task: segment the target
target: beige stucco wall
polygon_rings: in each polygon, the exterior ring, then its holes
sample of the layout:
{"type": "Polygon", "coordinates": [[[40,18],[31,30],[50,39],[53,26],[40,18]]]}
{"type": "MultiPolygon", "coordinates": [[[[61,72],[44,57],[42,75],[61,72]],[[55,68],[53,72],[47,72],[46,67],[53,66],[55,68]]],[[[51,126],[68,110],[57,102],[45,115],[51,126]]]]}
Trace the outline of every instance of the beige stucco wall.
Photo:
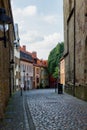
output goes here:
{"type": "Polygon", "coordinates": [[[65,62],[63,58],[60,62],[60,83],[64,85],[65,85],[65,62]]]}
{"type": "Polygon", "coordinates": [[[25,90],[27,90],[27,88],[32,89],[33,87],[33,63],[31,63],[31,62],[20,59],[20,70],[21,82],[20,80],[21,84],[25,84],[25,90]],[[29,85],[28,83],[29,80],[29,85]]]}

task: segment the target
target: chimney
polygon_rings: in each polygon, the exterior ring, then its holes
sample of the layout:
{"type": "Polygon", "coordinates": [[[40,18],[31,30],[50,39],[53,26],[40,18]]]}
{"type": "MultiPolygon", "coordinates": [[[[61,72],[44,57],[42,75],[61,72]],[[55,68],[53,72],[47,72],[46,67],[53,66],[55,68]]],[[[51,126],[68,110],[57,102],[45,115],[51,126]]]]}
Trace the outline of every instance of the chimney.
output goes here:
{"type": "Polygon", "coordinates": [[[26,51],[26,45],[23,45],[23,50],[26,51]]]}
{"type": "Polygon", "coordinates": [[[33,57],[35,57],[36,59],[37,55],[37,52],[33,51],[32,53],[33,57]]]}

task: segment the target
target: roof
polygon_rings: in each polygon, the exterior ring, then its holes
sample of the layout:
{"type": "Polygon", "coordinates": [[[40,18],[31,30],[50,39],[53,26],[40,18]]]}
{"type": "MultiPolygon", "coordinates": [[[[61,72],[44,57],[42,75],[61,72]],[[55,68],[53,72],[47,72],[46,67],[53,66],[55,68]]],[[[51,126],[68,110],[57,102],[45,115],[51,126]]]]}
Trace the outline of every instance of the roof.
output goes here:
{"type": "Polygon", "coordinates": [[[24,47],[20,47],[20,59],[24,61],[27,61],[28,63],[28,61],[33,63],[34,66],[43,67],[47,67],[48,63],[47,65],[47,60],[45,60],[37,58],[37,54],[36,56],[34,55],[30,52],[26,51],[26,46],[22,46],[24,47]]]}
{"type": "Polygon", "coordinates": [[[31,55],[26,53],[22,51],[20,51],[20,59],[30,61],[28,62],[33,62],[33,59],[31,55]]]}

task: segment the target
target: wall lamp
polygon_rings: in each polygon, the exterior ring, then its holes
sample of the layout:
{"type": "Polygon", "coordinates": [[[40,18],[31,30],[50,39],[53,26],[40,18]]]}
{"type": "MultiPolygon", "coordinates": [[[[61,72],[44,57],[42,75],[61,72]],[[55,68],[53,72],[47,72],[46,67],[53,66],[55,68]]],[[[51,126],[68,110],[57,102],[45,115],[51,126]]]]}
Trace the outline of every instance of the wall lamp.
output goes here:
{"type": "Polygon", "coordinates": [[[13,58],[10,62],[11,65],[14,65],[14,61],[13,58]]]}
{"type": "Polygon", "coordinates": [[[11,19],[7,14],[6,16],[6,12],[4,8],[0,8],[0,29],[4,34],[4,36],[2,37],[0,37],[0,41],[4,40],[2,41],[4,41],[4,46],[6,49],[6,39],[7,41],[6,36],[6,31],[8,31],[8,24],[10,24],[14,21],[12,21],[12,17],[11,19]]]}
{"type": "Polygon", "coordinates": [[[16,40],[14,42],[14,48],[15,46],[17,50],[20,46],[19,43],[18,43],[20,39],[16,40]]]}
{"type": "Polygon", "coordinates": [[[10,64],[11,65],[9,69],[10,71],[13,70],[13,66],[15,63],[13,59],[11,59],[10,64]]]}

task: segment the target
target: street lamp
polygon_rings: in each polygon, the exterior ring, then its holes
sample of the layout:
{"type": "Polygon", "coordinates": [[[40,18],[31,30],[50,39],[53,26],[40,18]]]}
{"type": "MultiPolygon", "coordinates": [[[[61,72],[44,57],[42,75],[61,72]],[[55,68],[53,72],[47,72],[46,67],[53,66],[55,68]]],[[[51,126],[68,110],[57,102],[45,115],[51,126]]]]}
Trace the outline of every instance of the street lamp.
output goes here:
{"type": "Polygon", "coordinates": [[[29,91],[29,87],[28,84],[29,86],[28,81],[28,72],[27,74],[27,88],[29,91]]]}
{"type": "Polygon", "coordinates": [[[10,64],[13,65],[14,65],[14,61],[15,60],[11,59],[10,64]]]}
{"type": "Polygon", "coordinates": [[[24,76],[24,90],[26,90],[25,81],[25,70],[23,70],[24,76]]]}
{"type": "Polygon", "coordinates": [[[6,49],[6,39],[7,41],[6,36],[6,32],[8,29],[8,24],[11,24],[12,23],[12,19],[8,16],[7,17],[6,12],[4,8],[0,8],[0,29],[4,34],[4,36],[2,37],[0,37],[0,41],[4,40],[2,41],[4,41],[4,46],[6,49]]]}
{"type": "Polygon", "coordinates": [[[14,46],[17,50],[18,48],[19,50],[20,44],[18,43],[20,39],[16,40],[14,42],[14,46]]]}

